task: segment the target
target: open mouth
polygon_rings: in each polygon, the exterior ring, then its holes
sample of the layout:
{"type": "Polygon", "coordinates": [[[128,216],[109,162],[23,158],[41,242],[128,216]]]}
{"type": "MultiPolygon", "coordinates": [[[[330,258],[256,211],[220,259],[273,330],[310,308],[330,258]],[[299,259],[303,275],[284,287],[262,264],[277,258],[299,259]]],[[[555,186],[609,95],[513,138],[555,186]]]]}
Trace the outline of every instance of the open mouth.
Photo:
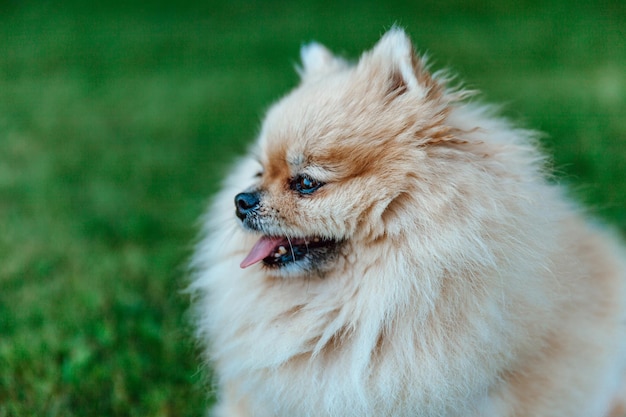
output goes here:
{"type": "Polygon", "coordinates": [[[257,263],[262,261],[264,265],[272,267],[280,267],[303,260],[308,257],[313,259],[325,256],[331,252],[337,244],[335,241],[318,237],[302,238],[293,238],[269,236],[262,236],[257,242],[246,257],[240,264],[241,268],[246,268],[257,263]]]}

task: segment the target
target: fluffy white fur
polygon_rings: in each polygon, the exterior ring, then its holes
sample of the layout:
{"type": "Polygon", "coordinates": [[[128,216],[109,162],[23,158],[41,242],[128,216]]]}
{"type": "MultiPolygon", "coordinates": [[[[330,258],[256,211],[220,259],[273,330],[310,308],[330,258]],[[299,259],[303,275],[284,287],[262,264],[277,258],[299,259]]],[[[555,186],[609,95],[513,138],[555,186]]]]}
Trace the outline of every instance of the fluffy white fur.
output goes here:
{"type": "Polygon", "coordinates": [[[217,417],[531,416],[600,417],[623,413],[623,387],[626,353],[626,258],[613,237],[584,221],[578,208],[565,199],[561,189],[546,180],[542,155],[537,150],[532,132],[515,128],[483,107],[465,100],[467,93],[446,88],[444,79],[428,73],[403,31],[394,28],[353,66],[316,43],[302,48],[301,84],[269,110],[255,149],[235,167],[206,215],[206,229],[193,261],[198,337],[207,345],[206,358],[215,369],[218,403],[212,413],[217,417]],[[242,269],[239,264],[262,234],[244,229],[234,213],[233,197],[244,190],[262,191],[262,233],[295,237],[318,236],[341,241],[336,254],[319,268],[297,262],[282,268],[269,268],[261,263],[242,269]],[[314,194],[302,196],[286,184],[302,172],[324,183],[314,194]]]}

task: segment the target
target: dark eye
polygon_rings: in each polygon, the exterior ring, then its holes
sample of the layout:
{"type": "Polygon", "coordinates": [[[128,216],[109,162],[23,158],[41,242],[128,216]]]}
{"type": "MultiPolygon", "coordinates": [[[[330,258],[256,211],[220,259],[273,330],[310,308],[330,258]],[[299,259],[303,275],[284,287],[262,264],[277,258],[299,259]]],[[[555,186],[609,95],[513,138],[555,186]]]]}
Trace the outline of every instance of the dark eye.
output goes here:
{"type": "Polygon", "coordinates": [[[319,181],[313,179],[307,176],[301,175],[292,180],[291,188],[297,191],[302,194],[310,194],[314,192],[324,184],[319,181]]]}

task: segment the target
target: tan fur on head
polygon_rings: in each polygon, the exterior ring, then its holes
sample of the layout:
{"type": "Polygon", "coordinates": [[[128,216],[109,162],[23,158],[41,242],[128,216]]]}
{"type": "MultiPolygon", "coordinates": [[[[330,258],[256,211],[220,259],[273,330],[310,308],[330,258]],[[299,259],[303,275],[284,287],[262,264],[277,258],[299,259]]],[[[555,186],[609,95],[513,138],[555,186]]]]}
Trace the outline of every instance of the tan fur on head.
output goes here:
{"type": "Polygon", "coordinates": [[[549,183],[532,132],[515,128],[485,107],[463,101],[469,93],[448,88],[445,80],[429,73],[402,29],[392,29],[353,66],[316,43],[302,49],[301,84],[269,110],[252,156],[243,159],[235,168],[206,216],[206,232],[194,259],[198,336],[207,343],[207,358],[215,370],[219,397],[215,417],[386,416],[606,416],[621,409],[626,347],[626,268],[623,252],[612,238],[588,225],[558,187],[549,183]]]}

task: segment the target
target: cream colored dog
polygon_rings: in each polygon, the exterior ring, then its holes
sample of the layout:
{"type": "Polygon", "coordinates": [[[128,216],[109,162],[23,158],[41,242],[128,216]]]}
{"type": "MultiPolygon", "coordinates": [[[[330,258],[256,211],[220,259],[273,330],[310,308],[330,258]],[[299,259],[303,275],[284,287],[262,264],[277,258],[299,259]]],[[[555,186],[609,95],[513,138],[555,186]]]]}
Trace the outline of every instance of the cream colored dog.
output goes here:
{"type": "Polygon", "coordinates": [[[206,234],[196,251],[194,283],[199,337],[208,344],[206,357],[214,367],[219,398],[213,414],[220,417],[519,416],[599,417],[623,413],[626,350],[626,257],[611,236],[587,222],[559,187],[546,180],[543,158],[535,146],[534,133],[514,127],[484,107],[467,101],[468,92],[447,88],[444,76],[429,73],[401,29],[391,30],[353,66],[316,43],[302,49],[301,84],[269,110],[253,152],[238,164],[206,216],[206,234]]]}

